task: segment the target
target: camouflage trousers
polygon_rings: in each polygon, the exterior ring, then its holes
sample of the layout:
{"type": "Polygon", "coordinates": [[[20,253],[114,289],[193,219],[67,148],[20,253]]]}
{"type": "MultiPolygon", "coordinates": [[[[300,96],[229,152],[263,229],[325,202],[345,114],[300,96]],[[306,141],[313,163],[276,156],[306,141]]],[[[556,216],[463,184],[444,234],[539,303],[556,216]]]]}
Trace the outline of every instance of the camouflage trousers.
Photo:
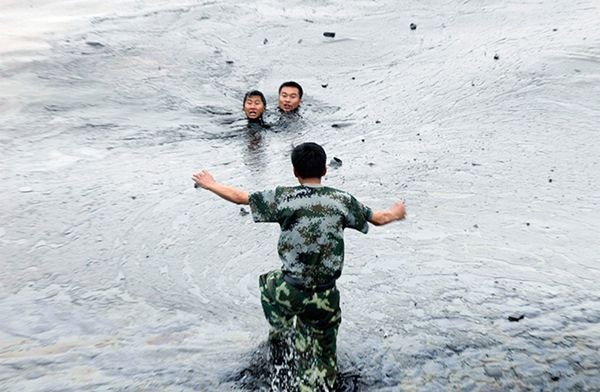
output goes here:
{"type": "Polygon", "coordinates": [[[341,322],[340,297],[336,287],[320,292],[307,291],[293,287],[284,280],[282,270],[276,270],[260,276],[259,283],[261,294],[261,302],[265,316],[271,326],[270,338],[271,344],[281,344],[287,337],[292,336],[292,344],[296,354],[297,387],[301,392],[333,390],[337,372],[336,341],[338,328],[341,322]]]}

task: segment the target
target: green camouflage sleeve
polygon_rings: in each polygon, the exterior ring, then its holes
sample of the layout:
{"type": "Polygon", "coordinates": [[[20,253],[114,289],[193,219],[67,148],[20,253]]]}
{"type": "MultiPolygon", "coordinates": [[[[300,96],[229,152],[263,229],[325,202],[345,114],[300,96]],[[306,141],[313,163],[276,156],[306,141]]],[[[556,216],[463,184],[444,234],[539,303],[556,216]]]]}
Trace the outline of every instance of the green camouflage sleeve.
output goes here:
{"type": "Polygon", "coordinates": [[[268,191],[254,192],[249,195],[249,204],[254,222],[278,222],[278,210],[276,198],[276,193],[273,189],[268,191]]]}
{"type": "Polygon", "coordinates": [[[349,206],[349,215],[347,218],[347,227],[354,229],[366,234],[369,228],[368,221],[372,215],[372,211],[369,207],[365,206],[357,200],[351,195],[349,206]]]}

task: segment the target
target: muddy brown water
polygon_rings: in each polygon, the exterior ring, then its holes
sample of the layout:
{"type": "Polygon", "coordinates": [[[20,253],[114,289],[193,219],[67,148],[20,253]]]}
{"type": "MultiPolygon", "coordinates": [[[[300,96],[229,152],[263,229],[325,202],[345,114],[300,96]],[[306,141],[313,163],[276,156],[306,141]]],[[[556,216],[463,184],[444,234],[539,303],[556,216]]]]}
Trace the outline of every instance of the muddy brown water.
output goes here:
{"type": "MultiPolygon", "coordinates": [[[[400,198],[407,203],[407,221],[371,230],[367,236],[348,230],[345,269],[340,281],[343,320],[338,339],[340,371],[359,376],[358,388],[365,391],[600,390],[600,248],[598,237],[600,230],[600,40],[597,29],[599,7],[596,1],[491,2],[301,1],[240,3],[229,0],[156,3],[145,0],[96,12],[37,35],[45,44],[29,51],[7,50],[0,55],[0,158],[2,187],[0,217],[0,389],[8,391],[217,391],[267,389],[259,360],[268,328],[260,309],[257,275],[277,267],[277,226],[255,223],[239,208],[191,186],[190,174],[208,168],[218,180],[251,191],[294,183],[288,155],[293,144],[315,140],[344,164],[331,168],[324,183],[350,191],[371,208],[384,209],[400,198]],[[292,78],[305,87],[301,122],[279,123],[275,109],[277,85],[292,78]],[[256,87],[267,94],[271,130],[246,129],[240,101],[245,91],[256,87]],[[246,383],[238,377],[249,369],[260,380],[246,383]]],[[[5,11],[28,14],[24,4],[2,1],[5,11]]],[[[75,1],[67,9],[75,13],[84,3],[75,1]]]]}

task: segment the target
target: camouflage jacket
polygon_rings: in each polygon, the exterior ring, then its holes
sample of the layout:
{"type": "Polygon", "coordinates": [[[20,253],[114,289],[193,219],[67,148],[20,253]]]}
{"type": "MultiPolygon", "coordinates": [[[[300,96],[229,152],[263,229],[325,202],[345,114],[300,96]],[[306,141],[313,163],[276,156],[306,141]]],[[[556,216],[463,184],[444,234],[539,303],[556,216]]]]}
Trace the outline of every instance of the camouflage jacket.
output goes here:
{"type": "Polygon", "coordinates": [[[372,214],[371,209],[361,204],[350,194],[333,188],[322,186],[297,186],[293,187],[278,187],[274,190],[250,193],[249,202],[254,222],[276,222],[280,224],[281,232],[278,243],[278,252],[283,264],[282,270],[309,287],[318,284],[324,284],[339,277],[343,268],[344,254],[343,230],[347,227],[352,228],[364,233],[368,233],[368,221],[372,214]]]}

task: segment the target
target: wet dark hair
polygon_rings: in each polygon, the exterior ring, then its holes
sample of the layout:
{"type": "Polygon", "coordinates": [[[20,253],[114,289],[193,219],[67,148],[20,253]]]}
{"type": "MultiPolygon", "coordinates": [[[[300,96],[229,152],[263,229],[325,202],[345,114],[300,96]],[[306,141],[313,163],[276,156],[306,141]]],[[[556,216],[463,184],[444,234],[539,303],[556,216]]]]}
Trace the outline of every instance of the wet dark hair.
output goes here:
{"type": "Polygon", "coordinates": [[[248,92],[247,92],[244,97],[242,103],[243,101],[243,105],[245,105],[246,100],[251,97],[256,96],[260,97],[263,104],[266,110],[267,105],[266,100],[264,95],[261,91],[257,90],[252,90],[248,92]]]}
{"type": "Polygon", "coordinates": [[[292,81],[289,81],[282,83],[280,87],[279,88],[278,93],[281,93],[282,88],[286,87],[290,87],[297,88],[299,92],[299,97],[302,98],[303,94],[303,90],[301,86],[296,82],[292,81]]]}
{"type": "Polygon", "coordinates": [[[294,148],[291,155],[291,160],[297,176],[301,178],[321,178],[323,175],[326,168],[326,154],[323,148],[318,144],[311,142],[307,142],[299,145],[294,148]]]}

